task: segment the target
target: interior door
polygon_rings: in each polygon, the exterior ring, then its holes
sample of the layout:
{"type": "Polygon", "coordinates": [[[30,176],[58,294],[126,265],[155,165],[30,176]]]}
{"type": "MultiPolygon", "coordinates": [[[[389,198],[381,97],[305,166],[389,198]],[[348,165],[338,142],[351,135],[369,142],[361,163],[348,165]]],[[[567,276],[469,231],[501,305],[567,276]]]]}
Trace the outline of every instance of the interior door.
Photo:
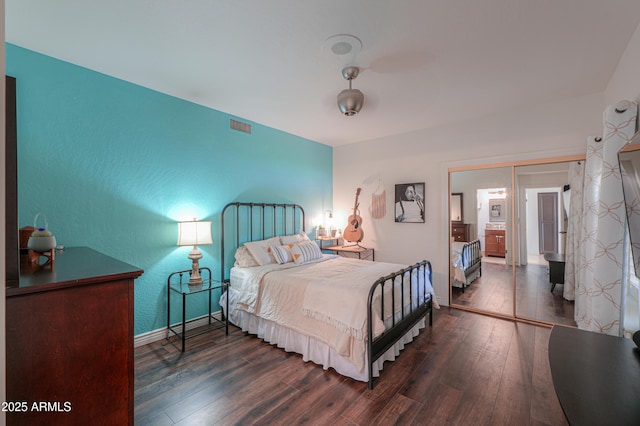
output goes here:
{"type": "Polygon", "coordinates": [[[558,192],[540,192],[538,195],[538,219],[539,241],[539,254],[552,253],[558,253],[558,192]]]}

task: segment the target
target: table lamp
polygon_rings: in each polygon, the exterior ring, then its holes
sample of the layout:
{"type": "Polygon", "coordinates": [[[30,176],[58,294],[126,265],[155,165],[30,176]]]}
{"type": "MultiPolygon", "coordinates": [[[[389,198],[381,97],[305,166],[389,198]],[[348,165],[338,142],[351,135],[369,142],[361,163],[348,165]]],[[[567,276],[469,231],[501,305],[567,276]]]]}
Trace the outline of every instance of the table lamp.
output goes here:
{"type": "Polygon", "coordinates": [[[178,246],[186,246],[193,245],[193,248],[187,257],[192,260],[192,270],[188,285],[194,286],[198,285],[202,285],[203,281],[199,273],[199,260],[203,257],[197,246],[205,244],[213,244],[211,233],[211,221],[198,221],[194,220],[190,221],[179,222],[178,246]]]}

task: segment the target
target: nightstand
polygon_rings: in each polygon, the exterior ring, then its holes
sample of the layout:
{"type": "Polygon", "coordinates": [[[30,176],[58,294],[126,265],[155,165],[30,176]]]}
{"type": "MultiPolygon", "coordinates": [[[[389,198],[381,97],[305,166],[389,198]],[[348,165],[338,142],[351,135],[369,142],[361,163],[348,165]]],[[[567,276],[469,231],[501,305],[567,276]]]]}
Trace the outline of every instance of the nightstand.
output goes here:
{"type": "Polygon", "coordinates": [[[348,257],[360,259],[364,260],[369,259],[375,262],[375,252],[373,248],[366,248],[359,245],[335,245],[333,246],[322,247],[324,251],[325,250],[332,251],[344,257],[348,257]]]}
{"type": "Polygon", "coordinates": [[[318,241],[319,246],[321,250],[325,250],[328,248],[324,247],[323,248],[323,243],[329,241],[333,242],[338,243],[341,237],[335,236],[336,237],[328,236],[321,236],[316,238],[316,241],[318,241]]]}
{"type": "Polygon", "coordinates": [[[227,288],[227,284],[219,281],[213,280],[211,271],[207,266],[199,269],[201,275],[203,279],[203,285],[193,286],[188,285],[191,269],[171,273],[168,277],[167,282],[167,329],[167,339],[170,339],[172,333],[179,337],[182,343],[181,350],[185,352],[185,341],[190,338],[210,331],[224,327],[228,336],[228,317],[216,318],[212,312],[212,296],[215,290],[219,289],[221,295],[227,288]],[[208,298],[208,324],[191,333],[187,333],[187,325],[195,321],[201,320],[201,317],[186,321],[187,302],[188,298],[201,293],[206,293],[208,298]],[[181,295],[182,309],[181,323],[172,325],[171,322],[171,300],[174,293],[181,295]]]}

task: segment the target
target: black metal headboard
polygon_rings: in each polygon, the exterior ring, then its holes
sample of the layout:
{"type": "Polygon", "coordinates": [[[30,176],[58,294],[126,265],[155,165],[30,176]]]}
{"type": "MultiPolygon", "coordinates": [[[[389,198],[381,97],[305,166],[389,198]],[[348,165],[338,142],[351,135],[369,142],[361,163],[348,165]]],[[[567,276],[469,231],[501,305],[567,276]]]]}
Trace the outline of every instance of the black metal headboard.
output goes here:
{"type": "Polygon", "coordinates": [[[235,250],[244,242],[260,240],[276,236],[291,235],[305,231],[305,214],[303,208],[298,204],[266,203],[234,202],[226,205],[221,214],[221,231],[220,235],[221,245],[221,278],[223,282],[228,276],[227,272],[233,266],[235,250]]]}

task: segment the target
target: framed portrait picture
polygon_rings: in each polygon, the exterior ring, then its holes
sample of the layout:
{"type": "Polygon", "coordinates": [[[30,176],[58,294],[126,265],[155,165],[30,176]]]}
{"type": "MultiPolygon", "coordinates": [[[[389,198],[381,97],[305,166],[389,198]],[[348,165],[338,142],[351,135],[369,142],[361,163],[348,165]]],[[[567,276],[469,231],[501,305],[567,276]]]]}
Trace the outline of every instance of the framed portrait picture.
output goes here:
{"type": "Polygon", "coordinates": [[[506,217],[505,204],[505,199],[489,199],[489,222],[504,222],[506,217]]]}
{"type": "Polygon", "coordinates": [[[425,223],[425,207],[424,203],[425,193],[425,182],[417,183],[395,184],[395,222],[404,223],[425,223]]]}

